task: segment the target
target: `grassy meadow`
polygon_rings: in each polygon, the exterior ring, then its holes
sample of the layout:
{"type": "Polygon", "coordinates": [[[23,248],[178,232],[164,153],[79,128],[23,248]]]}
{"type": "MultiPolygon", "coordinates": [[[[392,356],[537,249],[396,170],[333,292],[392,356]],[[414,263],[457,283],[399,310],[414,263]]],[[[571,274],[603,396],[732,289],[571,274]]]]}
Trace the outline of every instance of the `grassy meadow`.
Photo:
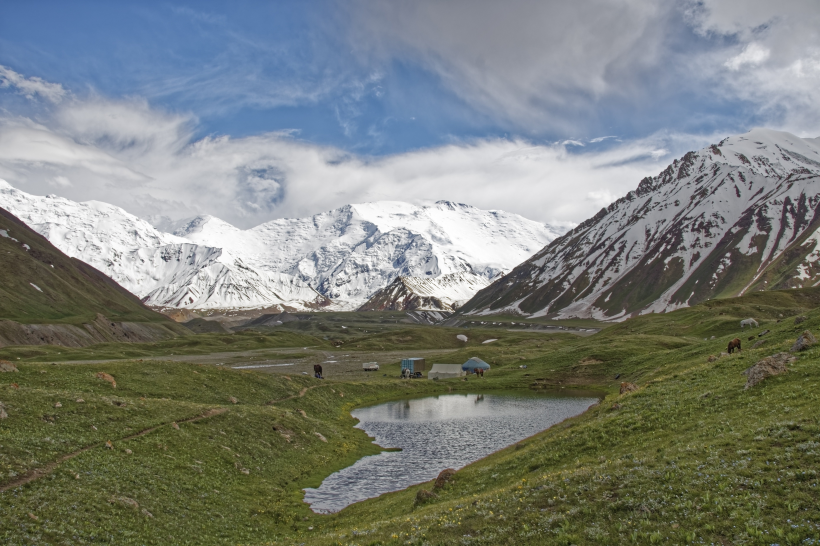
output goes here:
{"type": "Polygon", "coordinates": [[[800,352],[788,371],[745,391],[743,371],[766,356],[788,349],[803,329],[820,335],[820,290],[758,293],[731,300],[716,300],[664,315],[648,315],[613,325],[590,337],[476,328],[443,328],[401,325],[375,332],[342,332],[345,351],[442,349],[442,362],[459,362],[478,355],[494,367],[480,383],[482,389],[596,389],[603,400],[584,414],[459,470],[443,489],[428,483],[356,504],[334,515],[314,515],[302,501],[301,488],[318,485],[325,476],[378,449],[354,424],[350,409],[400,397],[476,389],[476,380],[406,381],[397,380],[398,363],[390,364],[366,381],[317,380],[301,375],[268,374],[188,362],[140,361],[140,357],[312,346],[338,350],[331,339],[291,329],[203,335],[150,344],[109,344],[81,349],[26,347],[1,349],[0,357],[18,365],[20,372],[0,374],[0,400],[9,417],[0,421],[0,541],[9,544],[601,544],[815,544],[820,542],[820,388],[820,347],[800,352]],[[709,362],[734,336],[742,337],[744,351],[709,362]],[[741,332],[738,320],[752,316],[761,327],[741,332]],[[621,381],[637,383],[638,392],[619,395],[621,381]],[[99,371],[113,375],[117,387],[95,376],[99,371]],[[435,497],[416,500],[420,489],[432,491],[435,497]],[[76,362],[103,358],[119,360],[92,364],[76,362]],[[457,332],[469,335],[467,345],[454,339],[457,332]]]}

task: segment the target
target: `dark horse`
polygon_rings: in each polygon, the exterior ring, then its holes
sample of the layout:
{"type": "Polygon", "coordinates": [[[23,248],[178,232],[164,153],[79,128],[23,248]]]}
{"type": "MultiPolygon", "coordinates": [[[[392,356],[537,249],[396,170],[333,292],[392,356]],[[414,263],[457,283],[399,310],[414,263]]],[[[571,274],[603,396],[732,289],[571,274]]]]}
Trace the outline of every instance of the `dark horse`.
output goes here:
{"type": "Polygon", "coordinates": [[[322,371],[322,366],[318,364],[314,364],[314,377],[318,378],[323,379],[322,371]]]}
{"type": "Polygon", "coordinates": [[[741,352],[741,340],[737,338],[736,338],[729,342],[727,350],[729,354],[734,353],[732,352],[736,349],[741,352]]]}

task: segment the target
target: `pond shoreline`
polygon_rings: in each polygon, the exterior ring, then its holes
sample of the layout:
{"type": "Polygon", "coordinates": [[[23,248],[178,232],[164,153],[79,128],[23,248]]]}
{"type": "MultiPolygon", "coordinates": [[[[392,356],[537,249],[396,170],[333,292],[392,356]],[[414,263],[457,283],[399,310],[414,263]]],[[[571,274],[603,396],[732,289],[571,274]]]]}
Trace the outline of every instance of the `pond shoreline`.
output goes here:
{"type": "Polygon", "coordinates": [[[405,489],[432,479],[444,468],[462,468],[545,431],[569,418],[579,416],[600,402],[600,392],[566,390],[549,392],[507,388],[503,389],[481,389],[403,397],[351,410],[351,417],[357,421],[356,427],[373,439],[373,443],[383,449],[379,454],[362,457],[352,464],[325,477],[318,488],[305,488],[304,502],[310,504],[313,512],[319,514],[335,513],[357,502],[405,489]]]}

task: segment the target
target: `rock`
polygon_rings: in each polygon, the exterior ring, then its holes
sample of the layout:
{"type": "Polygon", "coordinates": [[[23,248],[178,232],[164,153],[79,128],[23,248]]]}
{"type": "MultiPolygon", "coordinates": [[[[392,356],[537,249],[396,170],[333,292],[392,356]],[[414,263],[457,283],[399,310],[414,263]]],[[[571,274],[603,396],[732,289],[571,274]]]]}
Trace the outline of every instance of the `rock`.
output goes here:
{"type": "Polygon", "coordinates": [[[98,430],[96,426],[92,425],[91,426],[92,430],[96,431],[98,430]]]}
{"type": "Polygon", "coordinates": [[[135,500],[128,497],[120,496],[116,496],[110,498],[108,502],[112,504],[118,504],[124,507],[134,509],[139,509],[139,503],[135,500]]]}
{"type": "Polygon", "coordinates": [[[237,404],[238,402],[238,401],[235,397],[231,396],[230,398],[229,396],[229,401],[233,404],[237,404]]]}
{"type": "Polygon", "coordinates": [[[434,484],[434,488],[438,489],[443,488],[445,484],[449,482],[455,474],[456,472],[454,469],[450,468],[444,470],[440,472],[436,479],[434,484]]]}
{"type": "Polygon", "coordinates": [[[748,378],[744,389],[749,389],[762,381],[768,377],[785,373],[789,370],[786,365],[796,360],[796,357],[792,356],[787,353],[778,353],[761,360],[754,365],[743,372],[748,378]]]}
{"type": "Polygon", "coordinates": [[[124,451],[127,455],[129,455],[133,454],[133,451],[129,449],[126,448],[124,451]]]}
{"type": "Polygon", "coordinates": [[[114,378],[114,377],[107,373],[103,372],[98,372],[95,376],[96,378],[109,382],[112,386],[112,388],[116,388],[116,382],[114,378]]]}
{"type": "Polygon", "coordinates": [[[18,370],[16,366],[10,362],[4,360],[0,360],[0,372],[18,372],[18,370]]]}
{"type": "Polygon", "coordinates": [[[636,384],[629,382],[622,382],[620,386],[620,394],[622,395],[627,393],[634,392],[638,390],[638,386],[636,384]]]}
{"type": "Polygon", "coordinates": [[[771,331],[767,329],[758,334],[758,337],[761,337],[769,333],[771,331]]]}
{"type": "Polygon", "coordinates": [[[56,402],[54,405],[55,408],[61,408],[62,406],[63,405],[59,402],[56,402]]]}
{"type": "Polygon", "coordinates": [[[463,335],[464,334],[460,334],[456,336],[457,339],[463,342],[467,342],[468,340],[467,336],[463,335]]]}
{"type": "Polygon", "coordinates": [[[174,421],[171,425],[174,429],[178,430],[180,429],[179,425],[175,422],[174,421]]]}
{"type": "Polygon", "coordinates": [[[816,338],[806,329],[798,338],[791,348],[791,352],[796,352],[804,350],[813,345],[817,343],[816,338]]]}
{"type": "Polygon", "coordinates": [[[305,411],[300,409],[298,410],[297,410],[302,416],[306,418],[307,416],[305,411]]]}
{"type": "Polygon", "coordinates": [[[28,516],[32,519],[36,521],[37,520],[39,520],[39,518],[35,515],[32,513],[28,513],[28,516]]]}
{"type": "Polygon", "coordinates": [[[752,349],[755,349],[761,346],[766,343],[767,340],[759,340],[761,341],[757,341],[752,347],[752,349]]]}
{"type": "Polygon", "coordinates": [[[708,363],[714,362],[719,359],[719,357],[714,355],[710,355],[707,360],[708,363]]]}
{"type": "Polygon", "coordinates": [[[141,513],[145,516],[149,518],[153,518],[154,517],[151,512],[143,508],[141,511],[141,513]]]}
{"type": "Polygon", "coordinates": [[[243,469],[240,469],[240,472],[246,475],[249,475],[250,473],[249,469],[245,468],[241,468],[243,469]]]}
{"type": "Polygon", "coordinates": [[[85,402],[84,399],[80,398],[78,398],[77,400],[76,398],[76,403],[83,403],[85,402]]]}
{"type": "Polygon", "coordinates": [[[435,498],[438,496],[430,490],[421,489],[417,492],[416,499],[416,503],[419,504],[435,498]]]}
{"type": "Polygon", "coordinates": [[[0,419],[4,419],[8,418],[8,415],[5,408],[4,404],[1,401],[0,403],[0,419]]]}
{"type": "Polygon", "coordinates": [[[323,442],[327,443],[327,439],[320,433],[318,432],[313,433],[323,442]]]}
{"type": "Polygon", "coordinates": [[[807,317],[805,316],[796,316],[794,320],[794,324],[797,325],[807,320],[807,317]]]}

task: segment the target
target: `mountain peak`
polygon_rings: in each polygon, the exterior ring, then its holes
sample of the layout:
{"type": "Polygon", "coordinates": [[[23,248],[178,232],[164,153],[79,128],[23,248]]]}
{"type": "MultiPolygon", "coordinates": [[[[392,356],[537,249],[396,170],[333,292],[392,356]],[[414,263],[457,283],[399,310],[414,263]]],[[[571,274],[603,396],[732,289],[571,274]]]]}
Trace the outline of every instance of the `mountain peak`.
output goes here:
{"type": "Polygon", "coordinates": [[[642,179],[637,188],[588,219],[481,292],[463,307],[463,312],[482,313],[503,311],[563,318],[574,317],[619,320],[636,313],[668,311],[712,298],[736,296],[746,291],[805,286],[820,281],[820,230],[820,148],[813,142],[782,131],[756,129],[678,158],[657,176],[642,179]]]}

